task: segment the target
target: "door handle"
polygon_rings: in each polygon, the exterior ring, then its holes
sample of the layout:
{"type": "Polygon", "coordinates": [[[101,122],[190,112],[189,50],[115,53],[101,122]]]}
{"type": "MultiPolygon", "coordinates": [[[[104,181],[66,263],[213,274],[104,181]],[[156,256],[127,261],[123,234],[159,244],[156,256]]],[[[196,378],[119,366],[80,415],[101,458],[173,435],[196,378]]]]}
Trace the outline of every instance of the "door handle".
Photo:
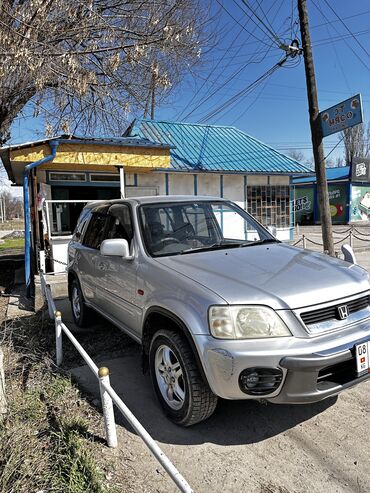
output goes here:
{"type": "Polygon", "coordinates": [[[99,262],[98,265],[98,269],[101,270],[107,270],[108,266],[108,264],[104,262],[99,262]]]}

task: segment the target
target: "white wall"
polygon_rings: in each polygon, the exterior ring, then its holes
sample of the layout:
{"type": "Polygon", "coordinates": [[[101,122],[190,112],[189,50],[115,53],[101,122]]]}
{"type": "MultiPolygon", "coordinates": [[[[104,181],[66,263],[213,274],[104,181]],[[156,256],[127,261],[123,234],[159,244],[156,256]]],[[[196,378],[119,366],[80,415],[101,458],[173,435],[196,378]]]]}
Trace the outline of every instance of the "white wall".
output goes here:
{"type": "Polygon", "coordinates": [[[244,175],[223,175],[223,197],[227,199],[231,200],[235,202],[244,209],[244,175]]]}
{"type": "Polygon", "coordinates": [[[159,195],[166,195],[165,178],[165,173],[157,173],[147,172],[149,173],[137,174],[137,186],[142,187],[157,187],[159,195]]]}
{"type": "Polygon", "coordinates": [[[220,195],[220,174],[197,174],[197,194],[200,195],[219,197],[220,195]]]}

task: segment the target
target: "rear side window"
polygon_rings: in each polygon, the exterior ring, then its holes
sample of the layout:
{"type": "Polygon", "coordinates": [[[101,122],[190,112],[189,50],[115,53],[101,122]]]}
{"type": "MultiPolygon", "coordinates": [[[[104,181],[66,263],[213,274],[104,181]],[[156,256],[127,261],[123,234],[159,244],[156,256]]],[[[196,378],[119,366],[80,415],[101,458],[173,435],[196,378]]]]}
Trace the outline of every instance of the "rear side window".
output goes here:
{"type": "Polygon", "coordinates": [[[83,239],[83,244],[88,247],[95,249],[99,249],[102,242],[104,238],[104,234],[108,218],[108,215],[97,214],[93,214],[91,219],[88,225],[86,233],[83,239]]]}
{"type": "Polygon", "coordinates": [[[85,209],[82,211],[75,229],[72,240],[75,241],[81,241],[81,239],[89,219],[91,216],[91,210],[89,209],[85,209]]]}

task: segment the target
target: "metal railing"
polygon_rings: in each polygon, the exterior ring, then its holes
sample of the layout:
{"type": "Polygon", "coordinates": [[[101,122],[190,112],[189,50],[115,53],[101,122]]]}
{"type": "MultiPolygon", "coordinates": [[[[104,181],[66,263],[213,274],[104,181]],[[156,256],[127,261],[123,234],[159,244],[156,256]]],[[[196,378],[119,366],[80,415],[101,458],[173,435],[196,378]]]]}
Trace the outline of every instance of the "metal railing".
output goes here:
{"type": "Polygon", "coordinates": [[[109,447],[117,447],[117,437],[115,420],[113,406],[113,402],[131,426],[142,439],[150,451],[162,466],[181,492],[186,493],[194,493],[192,488],[166,455],[110,385],[109,373],[109,369],[105,367],[98,368],[95,363],[62,321],[62,316],[61,312],[56,310],[55,303],[53,299],[50,286],[46,281],[44,273],[40,271],[40,281],[43,295],[48,307],[49,317],[55,321],[56,351],[56,362],[57,366],[61,366],[63,359],[63,334],[65,334],[76,349],[99,382],[100,393],[102,405],[107,443],[109,447]]]}

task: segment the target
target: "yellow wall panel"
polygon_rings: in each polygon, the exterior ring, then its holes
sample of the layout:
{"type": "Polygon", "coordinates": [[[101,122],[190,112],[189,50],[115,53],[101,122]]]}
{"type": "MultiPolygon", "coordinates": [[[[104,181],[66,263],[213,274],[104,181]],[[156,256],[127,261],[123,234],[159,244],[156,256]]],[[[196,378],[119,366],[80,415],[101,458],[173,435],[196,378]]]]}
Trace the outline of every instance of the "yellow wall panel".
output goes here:
{"type": "MultiPolygon", "coordinates": [[[[56,155],[52,163],[43,164],[41,169],[71,169],[75,170],[79,169],[87,171],[90,170],[98,171],[102,167],[108,171],[108,167],[121,166],[140,169],[145,168],[168,168],[170,165],[170,156],[169,149],[162,149],[146,147],[129,147],[101,145],[65,144],[61,144],[58,148],[56,155]]],[[[47,144],[38,146],[14,150],[11,151],[11,162],[31,163],[50,155],[50,149],[47,144]]]]}

